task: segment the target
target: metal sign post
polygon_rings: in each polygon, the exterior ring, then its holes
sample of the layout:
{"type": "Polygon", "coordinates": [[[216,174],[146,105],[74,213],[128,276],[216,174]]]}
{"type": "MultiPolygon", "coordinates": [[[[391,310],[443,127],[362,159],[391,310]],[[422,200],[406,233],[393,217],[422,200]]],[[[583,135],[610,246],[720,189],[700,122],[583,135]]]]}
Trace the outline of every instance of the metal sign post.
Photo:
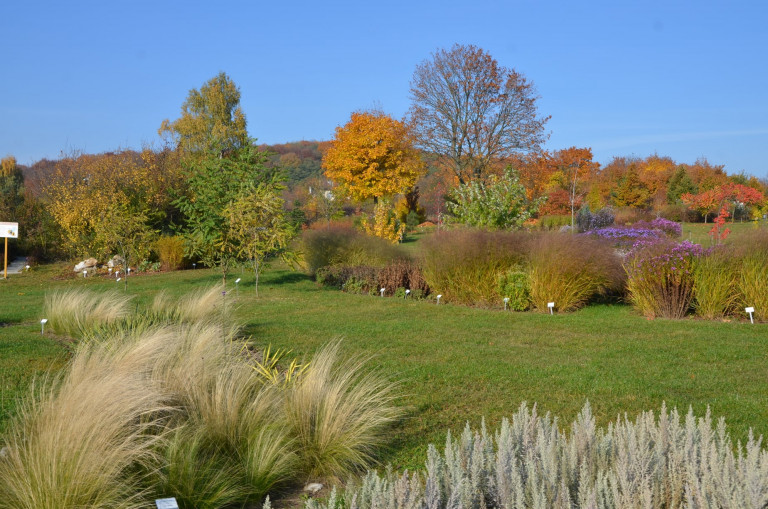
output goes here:
{"type": "Polygon", "coordinates": [[[0,237],[3,237],[5,242],[4,259],[4,278],[7,279],[8,251],[8,238],[18,238],[18,223],[12,222],[0,222],[0,237]]]}

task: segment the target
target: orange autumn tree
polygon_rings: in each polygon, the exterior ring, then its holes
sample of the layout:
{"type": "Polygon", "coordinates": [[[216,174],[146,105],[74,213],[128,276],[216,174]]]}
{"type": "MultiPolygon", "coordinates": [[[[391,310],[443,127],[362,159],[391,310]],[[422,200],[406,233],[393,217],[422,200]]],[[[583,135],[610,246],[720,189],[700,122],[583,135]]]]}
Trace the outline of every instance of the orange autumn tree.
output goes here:
{"type": "Polygon", "coordinates": [[[413,186],[420,175],[424,173],[425,167],[418,151],[414,148],[411,134],[405,123],[378,111],[352,113],[350,121],[343,126],[337,127],[335,135],[323,157],[322,164],[326,176],[339,184],[344,192],[353,199],[361,202],[372,198],[376,206],[374,223],[370,232],[394,241],[400,237],[401,231],[390,232],[389,224],[396,230],[400,230],[390,213],[388,198],[405,191],[413,186]]]}

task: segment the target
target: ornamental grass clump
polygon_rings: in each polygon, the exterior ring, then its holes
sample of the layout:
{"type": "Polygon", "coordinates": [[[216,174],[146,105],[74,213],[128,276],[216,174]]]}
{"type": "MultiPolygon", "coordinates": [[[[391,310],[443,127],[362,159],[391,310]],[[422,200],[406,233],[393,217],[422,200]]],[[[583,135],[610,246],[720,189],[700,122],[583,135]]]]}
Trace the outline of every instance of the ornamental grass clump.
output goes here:
{"type": "Polygon", "coordinates": [[[606,429],[597,428],[588,403],[567,432],[559,428],[557,420],[523,404],[511,420],[503,420],[500,428],[491,435],[484,425],[473,431],[468,425],[458,438],[449,433],[441,453],[433,444],[428,447],[425,472],[397,474],[389,470],[382,474],[370,472],[358,483],[352,484],[341,494],[333,491],[327,501],[308,500],[305,509],[485,509],[489,507],[516,509],[730,508],[765,508],[768,504],[768,453],[762,448],[762,437],[755,439],[751,432],[746,444],[734,447],[722,418],[715,424],[708,410],[704,417],[696,417],[691,409],[683,418],[675,408],[670,411],[663,404],[657,417],[653,412],[644,412],[633,421],[621,416],[606,429]]]}
{"type": "Polygon", "coordinates": [[[96,345],[75,355],[67,371],[57,378],[41,381],[22,404],[19,414],[2,440],[5,453],[0,459],[0,508],[27,509],[56,509],[64,507],[104,507],[125,508],[142,507],[150,491],[141,472],[151,471],[157,464],[157,446],[163,435],[155,432],[162,427],[162,418],[169,413],[168,394],[146,378],[145,359],[154,357],[163,347],[154,342],[138,351],[130,347],[108,348],[96,345]]]}
{"type": "Polygon", "coordinates": [[[58,291],[45,295],[43,307],[43,314],[48,320],[49,326],[54,333],[76,338],[93,329],[111,325],[123,319],[129,315],[131,297],[117,292],[97,292],[79,289],[74,290],[58,291]]]}
{"type": "Polygon", "coordinates": [[[734,239],[734,245],[739,246],[736,250],[736,255],[740,262],[738,285],[739,311],[743,312],[745,307],[755,307],[754,317],[761,321],[768,321],[768,229],[762,228],[734,239]]]}
{"type": "Polygon", "coordinates": [[[628,255],[625,265],[627,276],[627,288],[629,301],[647,318],[683,318],[691,306],[693,297],[695,264],[697,259],[702,255],[703,251],[700,245],[685,241],[678,243],[662,241],[656,243],[640,245],[628,255]]]}
{"type": "Polygon", "coordinates": [[[320,268],[336,265],[347,265],[382,266],[397,258],[406,258],[401,249],[386,240],[367,235],[349,226],[330,225],[328,229],[316,230],[307,230],[302,234],[301,243],[301,249],[307,271],[314,276],[320,268]]]}
{"type": "Polygon", "coordinates": [[[525,263],[533,236],[522,232],[491,232],[482,230],[458,229],[437,234],[424,239],[423,258],[421,264],[425,280],[432,293],[442,294],[445,301],[468,305],[498,306],[500,300],[497,290],[497,278],[512,267],[525,263]]]}
{"type": "Polygon", "coordinates": [[[270,383],[256,367],[247,341],[217,313],[217,319],[205,319],[199,311],[212,303],[207,291],[176,302],[160,299],[152,304],[152,310],[122,317],[123,327],[88,327],[88,340],[79,342],[70,361],[59,377],[39,382],[0,442],[0,509],[82,507],[148,508],[154,498],[176,497],[181,508],[252,507],[268,495],[316,474],[336,478],[367,467],[377,446],[386,439],[386,427],[397,416],[392,385],[379,375],[366,370],[361,360],[339,361],[337,344],[322,351],[284,384],[270,383]]]}
{"type": "Polygon", "coordinates": [[[557,309],[561,311],[572,311],[584,305],[596,296],[619,292],[624,284],[624,275],[619,257],[610,246],[589,237],[578,235],[553,233],[539,237],[531,246],[529,262],[530,266],[530,298],[533,307],[539,311],[548,312],[547,303],[554,302],[557,309]]]}
{"type": "Polygon", "coordinates": [[[739,303],[739,296],[737,290],[740,274],[738,261],[734,256],[733,250],[726,246],[718,246],[706,251],[695,260],[694,268],[693,307],[697,315],[706,319],[717,319],[734,313],[739,303]]]}
{"type": "Polygon", "coordinates": [[[285,418],[290,425],[298,458],[298,470],[308,478],[327,477],[341,478],[359,472],[362,466],[369,464],[374,460],[373,453],[385,438],[385,431],[400,414],[393,404],[396,386],[377,374],[364,371],[365,362],[361,359],[339,360],[339,343],[326,347],[316,354],[304,376],[288,388],[285,401],[285,418]]]}

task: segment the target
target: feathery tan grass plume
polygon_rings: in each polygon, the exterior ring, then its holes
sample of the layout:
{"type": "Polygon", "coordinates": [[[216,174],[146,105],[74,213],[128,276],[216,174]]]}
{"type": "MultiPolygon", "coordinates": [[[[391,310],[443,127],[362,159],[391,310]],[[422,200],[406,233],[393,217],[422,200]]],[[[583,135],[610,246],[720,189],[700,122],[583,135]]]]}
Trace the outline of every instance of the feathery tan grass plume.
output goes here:
{"type": "Polygon", "coordinates": [[[115,292],[106,292],[100,293],[79,289],[59,291],[46,295],[43,307],[43,313],[49,321],[51,329],[56,333],[79,339],[87,331],[94,328],[115,322],[128,316],[131,297],[115,292]]]}
{"type": "Polygon", "coordinates": [[[317,476],[343,477],[374,461],[374,448],[384,441],[387,427],[399,416],[399,410],[394,404],[396,386],[379,374],[367,370],[363,359],[339,360],[340,343],[336,342],[321,349],[310,362],[310,366],[301,378],[289,387],[286,396],[285,410],[297,441],[300,467],[307,475],[317,476]]]}

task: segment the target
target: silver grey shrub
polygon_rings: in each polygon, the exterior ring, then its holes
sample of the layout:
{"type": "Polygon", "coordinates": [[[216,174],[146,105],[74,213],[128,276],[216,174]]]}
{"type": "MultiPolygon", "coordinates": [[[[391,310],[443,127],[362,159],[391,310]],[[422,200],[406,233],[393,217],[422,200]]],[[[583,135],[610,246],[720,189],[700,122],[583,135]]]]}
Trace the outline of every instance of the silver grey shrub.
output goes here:
{"type": "Polygon", "coordinates": [[[503,420],[500,428],[491,436],[483,424],[478,432],[468,426],[458,438],[448,435],[442,455],[433,445],[429,446],[425,472],[396,474],[389,470],[382,474],[370,472],[357,484],[351,485],[340,495],[334,490],[326,503],[310,499],[305,509],[384,509],[589,508],[764,508],[768,506],[768,453],[762,447],[762,437],[755,439],[751,432],[745,447],[740,443],[734,447],[722,418],[714,424],[709,409],[704,417],[695,417],[691,409],[683,418],[676,409],[669,411],[663,405],[657,417],[653,412],[644,412],[631,422],[626,415],[605,428],[597,428],[588,402],[567,433],[559,429],[557,420],[523,404],[511,420],[503,420]]]}

